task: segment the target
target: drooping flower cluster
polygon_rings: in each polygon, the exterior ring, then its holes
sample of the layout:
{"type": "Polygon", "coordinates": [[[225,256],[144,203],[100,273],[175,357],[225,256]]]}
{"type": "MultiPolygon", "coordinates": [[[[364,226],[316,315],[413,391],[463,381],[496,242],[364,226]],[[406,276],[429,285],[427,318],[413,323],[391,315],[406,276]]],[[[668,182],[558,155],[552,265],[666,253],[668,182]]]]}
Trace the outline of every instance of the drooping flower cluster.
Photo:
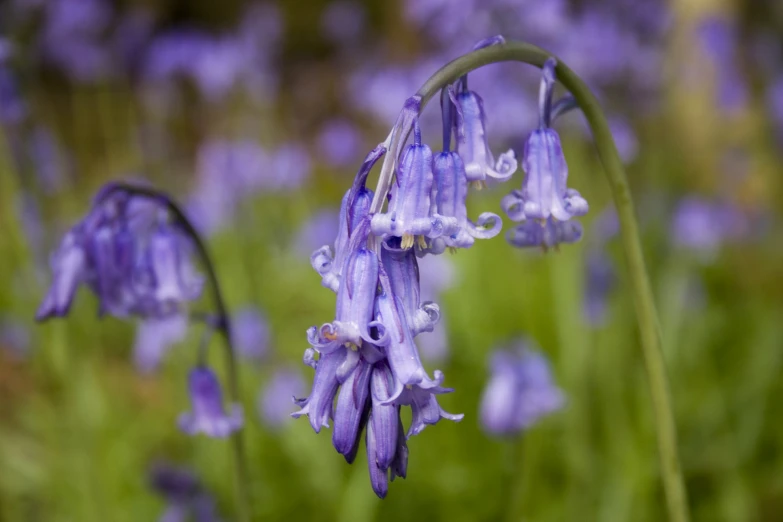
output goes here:
{"type": "Polygon", "coordinates": [[[545,249],[555,247],[561,243],[572,243],[578,241],[583,233],[581,225],[570,218],[585,215],[589,208],[586,200],[575,190],[567,187],[568,170],[558,133],[550,127],[555,118],[572,107],[573,99],[568,95],[556,104],[552,103],[555,80],[555,60],[551,58],[544,64],[539,99],[539,128],[531,132],[524,149],[523,166],[526,175],[521,190],[515,190],[503,198],[502,207],[511,220],[521,223],[507,234],[508,242],[517,247],[541,247],[545,249]]]}
{"type": "Polygon", "coordinates": [[[392,191],[401,220],[391,211],[383,223],[391,232],[372,248],[368,248],[369,232],[379,226],[369,213],[373,193],[363,186],[369,171],[386,150],[381,145],[368,155],[354,185],[347,193],[341,206],[339,230],[333,251],[325,246],[315,252],[310,261],[322,277],[322,284],[337,293],[335,320],[307,331],[311,346],[305,353],[305,363],[315,368],[315,376],[310,397],[295,400],[301,408],[293,417],[307,415],[314,430],[318,432],[334,420],[333,445],[351,463],[359,450],[361,433],[366,429],[365,442],[373,490],[382,498],[388,493],[388,479],[406,476],[408,451],[406,440],[442,418],[458,421],[463,417],[445,412],[439,405],[436,396],[453,390],[441,386],[444,376],[437,370],[431,378],[422,365],[414,339],[419,333],[431,331],[439,318],[439,307],[434,303],[421,303],[417,256],[402,234],[431,235],[437,225],[429,227],[436,220],[426,217],[431,202],[415,197],[419,189],[428,197],[433,174],[427,175],[428,150],[417,137],[400,166],[401,179],[392,191]],[[412,423],[405,433],[400,415],[402,406],[411,406],[412,423]],[[414,172],[424,179],[407,176],[414,172]]]}
{"type": "Polygon", "coordinates": [[[491,357],[491,376],[482,396],[480,410],[482,427],[491,435],[516,435],[529,428],[541,418],[563,407],[565,400],[562,392],[553,381],[548,362],[542,354],[529,349],[527,341],[517,341],[510,349],[498,350],[491,357]]]}
{"type": "Polygon", "coordinates": [[[100,301],[99,313],[122,317],[166,317],[180,312],[186,303],[199,297],[203,287],[203,278],[197,274],[190,259],[192,247],[188,239],[164,207],[148,198],[133,197],[121,190],[113,191],[110,187],[99,193],[90,212],[65,235],[51,260],[51,268],[54,275],[53,282],[36,315],[38,320],[67,315],[78,287],[84,283],[96,294],[100,301]]]}

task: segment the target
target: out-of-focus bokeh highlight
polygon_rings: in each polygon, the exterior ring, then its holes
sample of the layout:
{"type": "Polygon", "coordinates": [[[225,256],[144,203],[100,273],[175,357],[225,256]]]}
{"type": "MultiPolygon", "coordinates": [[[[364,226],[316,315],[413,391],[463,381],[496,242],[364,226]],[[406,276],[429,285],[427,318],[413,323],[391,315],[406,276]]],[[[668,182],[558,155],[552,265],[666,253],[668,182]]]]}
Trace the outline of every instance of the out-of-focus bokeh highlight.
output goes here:
{"type": "MultiPolygon", "coordinates": [[[[404,101],[439,67],[495,33],[550,49],[589,83],[605,108],[632,185],[661,322],[685,475],[694,521],[772,522],[783,519],[783,237],[780,225],[783,135],[783,4],[775,0],[485,0],[301,1],[69,0],[6,0],[0,5],[0,521],[235,520],[229,444],[178,431],[177,416],[188,408],[187,375],[197,358],[199,327],[152,325],[97,318],[95,296],[81,290],[69,318],[36,325],[32,319],[50,281],[49,257],[64,232],[86,212],[95,191],[110,178],[150,183],[174,195],[207,240],[233,317],[240,362],[254,520],[532,520],[660,521],[665,515],[650,400],[610,194],[583,117],[576,110],[558,122],[570,171],[569,183],[591,201],[582,242],[545,253],[514,250],[500,236],[466,250],[421,261],[422,298],[440,302],[443,319],[434,332],[420,336],[419,347],[428,370],[443,369],[456,392],[439,399],[445,410],[466,415],[462,423],[445,422],[410,439],[408,479],[396,481],[383,502],[371,491],[363,449],[351,467],[332,448],[330,430],[315,435],[306,421],[291,419],[292,398],[308,395],[313,371],[301,363],[306,327],[332,320],[334,298],[308,264],[311,251],[335,240],[339,202],[367,151],[384,140],[404,101]],[[513,426],[482,423],[481,397],[527,388],[542,378],[551,389],[509,399],[546,401],[513,426]],[[491,355],[522,337],[537,345],[534,369],[512,370],[491,355]]],[[[470,87],[484,98],[492,150],[520,149],[537,123],[537,69],[506,62],[470,74],[470,87]]],[[[521,170],[510,182],[470,195],[469,206],[498,212],[501,196],[521,184],[521,170]]],[[[425,140],[440,146],[440,115],[434,102],[422,122],[425,140]]],[[[225,375],[215,341],[209,361],[225,375]]]]}

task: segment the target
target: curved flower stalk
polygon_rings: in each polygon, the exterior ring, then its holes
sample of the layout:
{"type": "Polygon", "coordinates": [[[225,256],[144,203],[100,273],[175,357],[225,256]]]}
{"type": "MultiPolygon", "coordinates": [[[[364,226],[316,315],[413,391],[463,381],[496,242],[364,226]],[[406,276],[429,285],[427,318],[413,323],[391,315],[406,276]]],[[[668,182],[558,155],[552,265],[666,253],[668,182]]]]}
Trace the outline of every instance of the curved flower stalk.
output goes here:
{"type": "MultiPolygon", "coordinates": [[[[89,213],[65,235],[52,259],[54,279],[35,317],[40,321],[67,315],[79,285],[85,284],[98,296],[100,303],[99,313],[120,317],[137,316],[149,322],[141,337],[153,335],[162,328],[170,338],[180,338],[187,327],[187,305],[199,297],[206,282],[211,289],[216,315],[206,315],[207,336],[215,329],[223,336],[233,405],[227,413],[224,409],[221,387],[216,375],[206,365],[206,341],[202,344],[197,365],[190,374],[189,382],[192,410],[179,417],[180,428],[188,434],[202,433],[212,437],[231,437],[236,476],[237,518],[242,522],[249,521],[248,483],[241,429],[243,422],[242,409],[238,403],[239,387],[230,321],[213,265],[201,238],[180,207],[165,194],[150,188],[112,182],[100,190],[89,213]],[[196,274],[191,258],[195,253],[206,271],[206,278],[196,274]]],[[[139,361],[144,367],[155,367],[162,346],[157,341],[139,361]]]]}

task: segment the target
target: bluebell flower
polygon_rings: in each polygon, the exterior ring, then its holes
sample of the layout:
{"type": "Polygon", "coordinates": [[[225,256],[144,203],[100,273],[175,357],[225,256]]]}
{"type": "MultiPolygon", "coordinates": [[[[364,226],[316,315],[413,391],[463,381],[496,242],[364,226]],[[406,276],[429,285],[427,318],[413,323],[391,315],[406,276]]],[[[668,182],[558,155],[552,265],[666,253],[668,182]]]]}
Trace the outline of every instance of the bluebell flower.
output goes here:
{"type": "Polygon", "coordinates": [[[204,366],[198,366],[189,373],[189,393],[193,411],[182,413],[179,418],[178,423],[181,430],[190,435],[195,435],[201,433],[214,438],[224,438],[241,428],[243,424],[243,416],[242,407],[238,404],[231,404],[227,413],[224,408],[222,392],[218,378],[212,370],[204,366]]]}
{"type": "Polygon", "coordinates": [[[0,123],[5,124],[15,124],[19,123],[27,116],[28,112],[27,105],[21,95],[17,79],[13,74],[10,69],[0,64],[0,123]]]}
{"type": "Polygon", "coordinates": [[[334,167],[344,167],[350,165],[355,159],[363,145],[362,133],[355,125],[348,120],[340,119],[336,119],[328,122],[322,128],[319,133],[317,140],[317,145],[321,156],[326,160],[328,164],[334,167]]]}
{"type": "Polygon", "coordinates": [[[496,351],[491,357],[491,376],[482,396],[480,408],[482,426],[489,433],[495,435],[515,435],[531,427],[542,417],[562,408],[565,401],[562,391],[555,385],[547,361],[543,355],[528,349],[526,342],[520,341],[510,349],[496,351]]]}
{"type": "Polygon", "coordinates": [[[694,196],[684,198],[675,210],[671,226],[671,234],[675,245],[695,252],[707,259],[714,257],[720,247],[724,242],[741,236],[748,230],[748,219],[740,210],[731,205],[694,196]]]}
{"type": "Polygon", "coordinates": [[[171,219],[164,207],[145,198],[131,197],[120,191],[105,197],[103,190],[88,214],[65,235],[51,260],[54,280],[36,315],[37,321],[67,314],[78,286],[84,282],[98,296],[100,303],[99,313],[122,317],[133,315],[144,318],[169,316],[181,312],[187,303],[200,297],[204,281],[195,271],[190,259],[192,246],[186,236],[171,219]]]}
{"type": "Polygon", "coordinates": [[[432,168],[432,150],[422,142],[419,126],[417,121],[414,125],[414,142],[406,148],[396,176],[396,182],[392,185],[387,212],[373,215],[371,224],[373,234],[380,236],[402,237],[401,248],[411,248],[414,244],[414,238],[418,237],[420,245],[424,246],[425,238],[435,238],[444,234],[449,235],[456,232],[457,223],[455,218],[447,218],[431,213],[431,195],[434,179],[432,168]]]}
{"type": "Polygon", "coordinates": [[[295,419],[306,414],[314,431],[318,434],[322,427],[329,427],[329,422],[333,415],[333,407],[334,399],[340,384],[337,377],[338,369],[345,359],[345,353],[337,352],[323,355],[315,362],[315,375],[310,395],[306,398],[293,400],[301,409],[291,414],[295,419]]]}
{"type": "Polygon", "coordinates": [[[468,248],[472,246],[475,239],[488,239],[498,235],[502,226],[502,221],[498,215],[488,212],[480,214],[476,223],[469,220],[467,216],[466,201],[468,189],[468,180],[462,160],[457,152],[444,152],[435,155],[433,166],[435,182],[433,188],[433,205],[436,213],[446,218],[455,218],[457,231],[450,235],[446,235],[433,239],[430,251],[436,253],[443,251],[444,247],[455,248],[468,248]],[[492,227],[484,228],[490,222],[492,227]]]}
{"type": "Polygon", "coordinates": [[[608,295],[616,285],[616,274],[612,261],[606,253],[602,245],[589,249],[586,255],[585,266],[585,282],[583,311],[586,322],[590,325],[595,327],[604,324],[606,320],[608,295]]]}
{"type": "Polygon", "coordinates": [[[456,151],[463,159],[467,180],[480,184],[488,177],[500,181],[508,180],[517,169],[518,164],[513,149],[501,154],[496,162],[489,146],[486,131],[486,118],[481,97],[475,93],[464,88],[454,94],[454,102],[456,106],[456,151]]]}
{"type": "Polygon", "coordinates": [[[521,191],[514,191],[504,199],[504,208],[512,220],[519,221],[526,219],[546,220],[551,217],[559,221],[567,221],[573,217],[584,215],[588,210],[588,204],[576,190],[568,188],[566,183],[568,174],[567,166],[557,132],[550,127],[552,116],[552,98],[555,80],[555,60],[551,58],[544,64],[539,100],[540,126],[530,134],[525,146],[523,165],[526,175],[521,191]]]}
{"type": "Polygon", "coordinates": [[[712,64],[715,75],[714,84],[717,88],[717,99],[719,107],[729,111],[733,111],[741,109],[747,105],[748,95],[748,89],[742,72],[737,66],[737,56],[738,32],[732,21],[714,16],[710,16],[703,19],[697,27],[697,36],[703,50],[712,64]]]}
{"type": "Polygon", "coordinates": [[[192,471],[164,463],[157,463],[150,471],[150,484],[153,490],[165,499],[167,504],[165,510],[159,519],[160,522],[219,522],[221,518],[217,515],[215,503],[211,495],[205,491],[199,480],[192,471]]]}
{"type": "Polygon", "coordinates": [[[378,273],[379,269],[377,256],[372,250],[360,249],[351,253],[345,264],[342,280],[338,290],[335,320],[330,323],[326,323],[319,328],[313,327],[308,331],[308,341],[319,353],[330,353],[348,344],[359,348],[363,341],[384,346],[387,336],[385,326],[374,318],[375,297],[378,285],[378,273]]]}
{"type": "Polygon", "coordinates": [[[258,411],[262,420],[266,426],[272,429],[282,428],[286,422],[290,422],[294,406],[291,401],[292,397],[299,397],[306,389],[306,385],[299,371],[288,368],[277,368],[258,396],[258,411]]]}

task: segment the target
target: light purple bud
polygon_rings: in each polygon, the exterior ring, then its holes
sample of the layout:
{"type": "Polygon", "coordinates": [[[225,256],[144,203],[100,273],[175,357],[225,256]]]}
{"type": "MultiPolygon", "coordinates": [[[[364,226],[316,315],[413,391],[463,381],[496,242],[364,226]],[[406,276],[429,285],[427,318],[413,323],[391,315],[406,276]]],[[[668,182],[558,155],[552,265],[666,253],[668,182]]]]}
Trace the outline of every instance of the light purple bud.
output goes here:
{"type": "Polygon", "coordinates": [[[195,275],[187,257],[184,240],[178,233],[166,226],[160,226],[151,236],[149,242],[149,265],[152,271],[155,282],[155,298],[163,308],[164,311],[180,303],[197,299],[203,288],[203,279],[195,275]]]}
{"type": "Polygon", "coordinates": [[[393,396],[395,387],[393,383],[394,376],[387,364],[383,362],[375,365],[372,371],[371,381],[372,415],[371,421],[374,433],[376,445],[375,451],[377,464],[380,469],[387,469],[392,464],[397,450],[398,438],[402,436],[402,432],[399,428],[399,406],[392,404],[388,404],[389,399],[393,396]]]}
{"type": "Polygon", "coordinates": [[[479,95],[471,91],[467,91],[454,94],[454,103],[457,108],[457,151],[463,160],[468,181],[483,181],[488,177],[501,181],[508,180],[517,169],[517,162],[513,150],[502,153],[496,163],[489,147],[486,131],[486,120],[483,105],[483,101],[479,95]]]}
{"type": "Polygon", "coordinates": [[[230,405],[230,411],[227,415],[224,409],[221,386],[215,373],[207,367],[199,366],[191,370],[189,377],[189,392],[193,411],[180,414],[179,426],[182,431],[190,435],[195,435],[201,433],[214,438],[224,438],[243,427],[243,415],[241,406],[237,404],[230,405]]]}
{"type": "Polygon", "coordinates": [[[371,412],[370,417],[366,430],[366,439],[365,441],[367,453],[367,458],[371,485],[373,490],[379,498],[384,499],[388,492],[388,473],[387,469],[381,469],[377,462],[377,440],[374,432],[372,414],[371,412]]]}
{"type": "Polygon", "coordinates": [[[357,436],[369,391],[370,377],[373,366],[360,359],[357,366],[342,384],[337,400],[334,418],[333,444],[339,454],[348,455],[355,451],[353,446],[358,443],[357,436]]]}
{"type": "Polygon", "coordinates": [[[422,304],[420,300],[420,293],[418,263],[416,255],[412,249],[403,250],[384,248],[382,252],[382,261],[391,286],[390,290],[392,295],[397,296],[404,308],[404,314],[407,319],[407,326],[411,331],[411,335],[415,336],[422,332],[431,331],[440,319],[440,311],[438,305],[430,302],[422,304]]]}

